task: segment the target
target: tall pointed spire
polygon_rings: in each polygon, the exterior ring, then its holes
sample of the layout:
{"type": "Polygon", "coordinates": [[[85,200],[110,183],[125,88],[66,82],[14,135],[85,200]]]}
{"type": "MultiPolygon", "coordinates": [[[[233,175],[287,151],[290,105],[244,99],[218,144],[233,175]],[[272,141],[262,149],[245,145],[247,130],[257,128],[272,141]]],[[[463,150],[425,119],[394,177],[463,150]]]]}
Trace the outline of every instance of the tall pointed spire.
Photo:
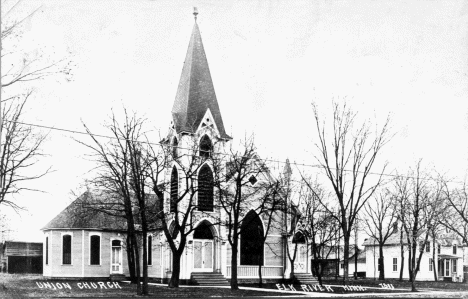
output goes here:
{"type": "Polygon", "coordinates": [[[177,92],[172,111],[175,128],[178,133],[182,132],[195,133],[208,109],[210,110],[217,128],[222,138],[229,138],[225,131],[210,72],[199,29],[197,22],[198,9],[194,8],[195,21],[179,83],[177,92]]]}

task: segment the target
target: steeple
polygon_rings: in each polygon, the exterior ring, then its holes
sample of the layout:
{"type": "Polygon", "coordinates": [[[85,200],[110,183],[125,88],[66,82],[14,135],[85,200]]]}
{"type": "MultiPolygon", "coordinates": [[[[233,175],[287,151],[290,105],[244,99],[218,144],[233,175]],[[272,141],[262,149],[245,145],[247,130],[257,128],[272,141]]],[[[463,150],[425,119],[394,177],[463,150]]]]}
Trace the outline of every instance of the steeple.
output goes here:
{"type": "Polygon", "coordinates": [[[226,134],[213,84],[198,25],[196,21],[198,13],[197,9],[194,8],[195,21],[179,83],[177,92],[172,111],[173,118],[175,129],[177,133],[185,132],[190,133],[195,133],[209,108],[215,124],[220,134],[221,138],[231,138],[226,134]]]}

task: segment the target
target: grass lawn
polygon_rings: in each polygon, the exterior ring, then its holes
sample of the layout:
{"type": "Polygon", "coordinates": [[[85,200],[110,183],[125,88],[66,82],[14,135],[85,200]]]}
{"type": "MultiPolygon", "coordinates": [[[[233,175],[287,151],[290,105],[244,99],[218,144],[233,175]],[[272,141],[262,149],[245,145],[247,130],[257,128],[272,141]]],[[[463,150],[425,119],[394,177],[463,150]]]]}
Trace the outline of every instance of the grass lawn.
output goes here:
{"type": "MultiPolygon", "coordinates": [[[[115,298],[136,297],[136,286],[127,283],[119,282],[118,286],[108,281],[62,280],[46,280],[40,275],[22,275],[0,274],[0,298],[28,298],[32,297],[41,298],[68,297],[88,297],[92,298],[99,297],[115,298]]],[[[263,291],[244,290],[232,291],[227,288],[209,288],[183,287],[176,289],[171,289],[165,286],[149,286],[150,297],[157,298],[195,298],[218,297],[275,296],[281,296],[283,293],[272,293],[267,290],[263,291]]]]}

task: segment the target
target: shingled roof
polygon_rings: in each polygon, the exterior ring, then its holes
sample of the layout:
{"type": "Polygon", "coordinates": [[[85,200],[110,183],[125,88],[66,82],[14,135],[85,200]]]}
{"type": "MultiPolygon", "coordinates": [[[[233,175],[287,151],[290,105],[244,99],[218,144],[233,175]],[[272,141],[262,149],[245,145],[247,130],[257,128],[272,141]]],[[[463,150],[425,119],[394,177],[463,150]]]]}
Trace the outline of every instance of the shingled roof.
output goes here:
{"type": "Polygon", "coordinates": [[[101,197],[106,196],[101,192],[96,192],[86,191],[47,224],[41,230],[58,229],[88,229],[111,230],[126,230],[126,220],[122,217],[118,217],[112,216],[106,213],[90,207],[90,202],[94,200],[97,197],[101,197]]]}
{"type": "MultiPolygon", "coordinates": [[[[85,192],[54,218],[46,225],[41,230],[60,229],[87,229],[111,231],[122,231],[127,229],[127,222],[124,216],[123,207],[120,198],[108,192],[97,190],[85,192]]],[[[147,196],[147,205],[148,211],[147,218],[150,230],[158,229],[160,221],[157,218],[158,202],[156,196],[149,194],[147,196]]],[[[134,210],[134,219],[136,226],[141,222],[138,216],[138,209],[135,205],[134,210]]]]}
{"type": "Polygon", "coordinates": [[[222,138],[230,138],[226,133],[217,100],[207,60],[204,49],[198,24],[195,22],[193,29],[180,79],[176,96],[172,110],[172,114],[177,134],[182,132],[195,133],[208,109],[210,110],[217,128],[222,138]]]}

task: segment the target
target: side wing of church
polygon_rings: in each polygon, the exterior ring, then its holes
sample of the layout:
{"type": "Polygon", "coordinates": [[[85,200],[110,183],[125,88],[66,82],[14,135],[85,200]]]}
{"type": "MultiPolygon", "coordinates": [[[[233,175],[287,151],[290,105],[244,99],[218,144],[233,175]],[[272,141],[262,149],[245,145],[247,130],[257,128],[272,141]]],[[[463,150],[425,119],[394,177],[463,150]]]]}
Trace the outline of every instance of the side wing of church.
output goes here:
{"type": "MultiPolygon", "coordinates": [[[[85,193],[44,227],[44,277],[94,277],[104,278],[129,276],[125,245],[126,235],[126,224],[123,218],[110,217],[104,213],[86,214],[76,218],[76,208],[86,196],[102,196],[102,194],[85,193]]],[[[211,76],[198,24],[195,20],[172,111],[172,124],[165,142],[172,146],[174,152],[197,148],[197,154],[205,158],[213,151],[219,151],[230,144],[231,138],[226,132],[211,76]]],[[[181,262],[180,278],[182,282],[196,281],[198,276],[204,279],[211,276],[225,279],[231,278],[231,260],[232,250],[227,240],[228,230],[215,219],[222,219],[227,216],[218,205],[213,183],[213,166],[209,159],[200,159],[197,182],[199,188],[196,197],[198,210],[193,213],[194,231],[189,236],[181,262]]],[[[258,266],[261,265],[263,279],[279,281],[289,277],[290,270],[287,255],[287,242],[293,241],[281,225],[271,226],[265,243],[260,246],[255,241],[255,233],[266,225],[264,216],[255,214],[255,206],[245,210],[248,226],[244,228],[240,237],[238,257],[238,279],[258,279],[258,266]]],[[[158,281],[167,281],[172,274],[171,250],[161,230],[156,229],[150,232],[148,239],[148,269],[149,277],[158,281]]],[[[184,173],[180,170],[181,163],[172,162],[166,173],[166,181],[170,183],[164,197],[164,207],[172,213],[171,197],[183,191],[181,182],[184,173]]],[[[301,244],[294,273],[310,273],[310,265],[308,251],[304,240],[301,244]]],[[[283,213],[279,213],[276,222],[287,223],[287,216],[283,213]]],[[[261,179],[272,180],[269,175],[261,179]]]]}

